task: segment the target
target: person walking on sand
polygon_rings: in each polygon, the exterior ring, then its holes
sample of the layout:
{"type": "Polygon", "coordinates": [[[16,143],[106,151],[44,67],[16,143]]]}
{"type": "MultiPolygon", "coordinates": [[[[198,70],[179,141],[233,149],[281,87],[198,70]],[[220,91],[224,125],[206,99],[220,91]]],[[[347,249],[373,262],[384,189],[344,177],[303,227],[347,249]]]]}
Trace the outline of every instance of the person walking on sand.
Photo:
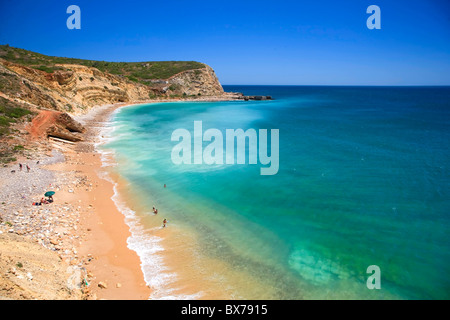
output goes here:
{"type": "Polygon", "coordinates": [[[27,172],[31,171],[30,170],[30,167],[27,165],[26,164],[27,172]]]}

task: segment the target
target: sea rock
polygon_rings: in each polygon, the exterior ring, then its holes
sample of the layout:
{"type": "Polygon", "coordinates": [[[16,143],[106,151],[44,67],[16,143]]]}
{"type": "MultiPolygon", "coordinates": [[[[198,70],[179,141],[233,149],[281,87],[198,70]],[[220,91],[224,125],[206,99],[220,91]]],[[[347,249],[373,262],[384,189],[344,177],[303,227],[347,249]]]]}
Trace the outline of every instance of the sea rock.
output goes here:
{"type": "Polygon", "coordinates": [[[270,96],[263,96],[258,95],[254,96],[242,96],[242,99],[247,100],[245,101],[252,100],[272,100],[272,97],[270,96]]]}

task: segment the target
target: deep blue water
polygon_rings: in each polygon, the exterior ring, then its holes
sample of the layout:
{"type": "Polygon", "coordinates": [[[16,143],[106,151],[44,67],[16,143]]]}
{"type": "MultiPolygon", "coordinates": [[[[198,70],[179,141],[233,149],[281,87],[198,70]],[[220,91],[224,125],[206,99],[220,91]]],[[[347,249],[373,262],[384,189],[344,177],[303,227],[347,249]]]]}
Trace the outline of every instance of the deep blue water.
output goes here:
{"type": "Polygon", "coordinates": [[[201,252],[206,256],[225,261],[234,269],[250,273],[270,288],[276,299],[450,299],[450,202],[450,128],[450,89],[446,87],[334,87],[294,86],[223,86],[226,91],[271,95],[274,101],[198,102],[163,103],[122,108],[113,119],[112,141],[102,148],[114,150],[119,165],[117,169],[141,196],[142,206],[151,207],[155,201],[170,214],[168,218],[171,222],[197,230],[201,241],[201,252]],[[213,128],[225,133],[227,129],[279,129],[279,172],[270,176],[260,175],[261,164],[230,165],[175,165],[170,158],[176,142],[170,141],[173,130],[184,128],[193,134],[194,121],[202,121],[204,131],[213,128]],[[370,265],[379,266],[381,273],[381,289],[369,290],[366,285],[370,265]]]}

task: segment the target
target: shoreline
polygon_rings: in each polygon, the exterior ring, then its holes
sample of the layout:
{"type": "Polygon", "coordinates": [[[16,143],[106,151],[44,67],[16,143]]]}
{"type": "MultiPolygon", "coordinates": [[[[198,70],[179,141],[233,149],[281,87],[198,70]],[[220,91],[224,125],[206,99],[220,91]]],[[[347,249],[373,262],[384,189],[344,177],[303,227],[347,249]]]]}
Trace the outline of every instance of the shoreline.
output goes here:
{"type": "MultiPolygon", "coordinates": [[[[84,114],[71,116],[86,127],[85,140],[75,144],[49,140],[32,156],[36,160],[20,159],[14,164],[1,168],[5,178],[0,180],[1,187],[0,200],[9,199],[3,205],[3,212],[0,216],[0,237],[4,240],[18,241],[22,243],[29,242],[38,249],[43,246],[47,249],[39,257],[47,259],[56,259],[64,272],[59,272],[58,277],[53,274],[42,275],[40,279],[35,276],[32,282],[34,286],[29,295],[18,299],[74,299],[97,300],[102,299],[125,300],[144,300],[151,299],[153,293],[145,278],[142,259],[134,249],[130,248],[131,228],[126,222],[127,216],[118,206],[114,198],[127,196],[126,181],[103,167],[102,154],[96,147],[101,137],[102,129],[116,110],[127,106],[167,102],[201,102],[234,101],[231,95],[216,97],[211,97],[138,101],[134,103],[121,103],[96,106],[84,114]],[[37,294],[40,282],[58,283],[59,287],[55,291],[68,291],[69,295],[47,293],[37,294]],[[56,191],[54,203],[37,206],[31,206],[32,199],[38,201],[47,188],[56,191]],[[31,170],[12,173],[19,163],[28,163],[38,160],[40,165],[30,164],[31,170]],[[12,178],[19,174],[31,176],[30,187],[24,182],[15,183],[12,178]],[[42,225],[29,227],[38,214],[44,222],[46,230],[42,231],[42,225]],[[18,214],[20,219],[14,219],[18,214]],[[11,175],[11,179],[6,174],[11,175]]],[[[0,299],[12,297],[17,298],[9,293],[3,297],[2,288],[17,284],[23,290],[29,283],[20,282],[22,278],[16,269],[0,265],[0,272],[3,266],[8,274],[4,284],[0,277],[0,299]]],[[[164,260],[169,260],[169,266],[186,263],[176,258],[178,250],[169,247],[171,254],[163,253],[164,260]]],[[[184,294],[184,290],[175,296],[182,297],[197,297],[196,293],[203,289],[199,284],[188,281],[190,288],[194,288],[194,294],[184,294]]],[[[222,299],[226,298],[217,289],[214,294],[206,296],[222,299]]],[[[27,270],[36,270],[37,266],[30,265],[27,270]]],[[[125,201],[125,205],[129,208],[134,205],[125,201]]],[[[10,247],[5,247],[2,251],[9,251],[10,247]]],[[[155,279],[146,279],[151,283],[155,279]]],[[[21,252],[19,256],[27,253],[21,252]]]]}
{"type": "MultiPolygon", "coordinates": [[[[87,251],[98,252],[98,260],[102,260],[104,264],[97,262],[92,264],[94,276],[99,279],[104,279],[105,283],[133,281],[134,285],[129,288],[126,293],[107,294],[108,290],[95,288],[93,292],[96,299],[179,299],[202,299],[202,286],[191,280],[186,281],[189,277],[182,277],[181,284],[184,289],[173,287],[173,285],[180,284],[179,279],[169,280],[174,274],[173,269],[179,265],[187,266],[188,256],[179,249],[179,244],[169,240],[170,249],[163,245],[163,252],[149,255],[139,255],[140,251],[137,247],[142,247],[140,236],[132,233],[133,227],[126,222],[131,219],[133,224],[140,219],[134,210],[135,205],[133,201],[134,197],[127,188],[128,183],[125,179],[107,168],[102,168],[102,153],[97,151],[93,145],[99,143],[101,129],[118,109],[125,107],[154,103],[177,102],[207,102],[230,101],[230,99],[222,97],[208,97],[210,98],[155,100],[130,104],[119,104],[102,106],[95,108],[89,113],[75,119],[87,127],[89,139],[87,147],[79,144],[83,149],[92,150],[92,154],[89,152],[81,162],[86,164],[90,155],[95,155],[94,166],[93,170],[81,165],[76,168],[89,176],[103,181],[105,188],[100,188],[94,193],[102,196],[114,213],[115,221],[110,220],[110,213],[96,211],[94,216],[87,221],[87,225],[92,227],[91,237],[84,246],[87,251]],[[162,273],[156,271],[152,268],[150,279],[145,279],[148,266],[143,260],[151,259],[151,265],[157,269],[165,269],[162,273]],[[99,246],[99,237],[108,237],[110,246],[113,239],[114,245],[109,251],[109,255],[105,250],[108,243],[99,246]],[[119,267],[133,278],[126,278],[124,274],[110,275],[112,269],[119,267]],[[97,222],[102,226],[97,229],[93,229],[97,222]],[[105,174],[107,178],[98,176],[98,172],[105,174]],[[126,212],[133,211],[131,218],[126,212]],[[179,259],[180,253],[185,259],[179,259]]],[[[155,245],[154,240],[165,243],[174,230],[166,230],[165,234],[158,233],[152,241],[145,236],[144,242],[153,249],[155,245]]],[[[208,297],[224,299],[227,297],[219,293],[219,287],[213,294],[208,297]]],[[[106,160],[116,163],[114,158],[106,160]]],[[[196,239],[190,238],[189,241],[194,243],[196,239]]]]}
{"type": "MultiPolygon", "coordinates": [[[[147,207],[143,208],[140,196],[149,197],[134,190],[127,179],[116,172],[108,170],[107,175],[113,181],[115,192],[114,196],[116,205],[125,218],[131,237],[127,238],[129,243],[128,248],[136,253],[141,261],[142,276],[151,289],[150,299],[175,299],[218,300],[243,299],[250,298],[255,296],[268,298],[272,296],[269,288],[260,284],[242,292],[242,283],[259,283],[258,279],[248,271],[234,270],[225,262],[210,256],[205,256],[198,251],[202,247],[201,240],[196,230],[186,226],[172,225],[168,228],[161,227],[164,216],[149,213],[152,204],[147,203],[147,207]]],[[[106,163],[117,163],[115,159],[108,154],[106,163]]],[[[118,109],[129,104],[110,109],[109,116],[118,109]]],[[[228,99],[208,100],[211,101],[229,101],[228,99]]],[[[180,102],[178,101],[170,100],[166,102],[180,102]]],[[[158,103],[167,101],[151,101],[158,103]]],[[[161,213],[165,209],[161,207],[161,213]]],[[[192,102],[199,102],[197,99],[192,102]]],[[[170,215],[170,211],[165,213],[170,215]]]]}
{"type": "MultiPolygon", "coordinates": [[[[100,289],[93,285],[93,297],[97,299],[170,299],[233,299],[233,293],[228,289],[223,292],[222,284],[207,278],[206,274],[215,274],[217,270],[225,271],[226,267],[221,263],[206,258],[198,264],[194,262],[192,248],[198,241],[193,233],[183,229],[183,238],[179,237],[174,225],[166,230],[160,227],[159,221],[152,223],[152,228],[158,229],[151,240],[147,234],[142,238],[140,227],[142,222],[135,208],[137,200],[130,191],[126,179],[104,166],[101,159],[104,155],[92,146],[99,143],[104,126],[119,108],[155,103],[176,102],[205,102],[234,101],[234,99],[219,97],[207,97],[209,98],[154,100],[129,104],[119,104],[102,106],[92,109],[89,113],[75,119],[83,124],[88,130],[87,135],[90,141],[78,144],[80,148],[89,150],[86,156],[76,168],[94,179],[101,180],[104,186],[92,191],[103,197],[115,218],[111,220],[111,213],[96,210],[95,215],[86,222],[92,229],[89,238],[84,246],[84,250],[97,253],[97,259],[92,265],[91,269],[97,280],[108,284],[117,282],[122,283],[130,281],[134,283],[126,290],[111,290],[116,292],[108,293],[109,289],[100,289]],[[128,279],[125,274],[110,274],[115,269],[128,272],[128,279]],[[85,164],[90,161],[90,157],[95,158],[91,168],[85,164]],[[110,239],[102,244],[98,241],[102,236],[110,239]],[[156,253],[142,253],[143,245],[146,252],[149,248],[156,253]],[[97,176],[100,171],[107,178],[97,176]],[[139,230],[135,233],[136,221],[139,230]],[[93,227],[100,223],[99,229],[93,227]]],[[[107,156],[108,160],[115,164],[116,160],[107,156]]],[[[91,201],[96,196],[91,194],[91,201]]],[[[242,277],[235,278],[243,280],[242,277]]]]}

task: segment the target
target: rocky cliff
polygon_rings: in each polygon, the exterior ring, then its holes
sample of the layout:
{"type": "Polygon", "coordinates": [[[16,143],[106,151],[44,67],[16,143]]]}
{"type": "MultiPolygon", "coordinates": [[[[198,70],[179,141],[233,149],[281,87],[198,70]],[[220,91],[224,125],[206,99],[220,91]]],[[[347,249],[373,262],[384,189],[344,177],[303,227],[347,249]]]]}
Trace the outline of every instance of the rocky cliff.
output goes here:
{"type": "Polygon", "coordinates": [[[46,56],[33,52],[0,44],[0,162],[5,158],[12,159],[17,150],[24,150],[29,140],[39,141],[48,137],[54,137],[73,142],[82,141],[84,128],[70,116],[87,113],[93,106],[120,103],[140,103],[150,100],[188,98],[227,97],[213,69],[207,65],[193,61],[178,61],[131,63],[96,61],[46,56]]]}
{"type": "Polygon", "coordinates": [[[167,81],[169,85],[168,89],[175,94],[187,96],[216,96],[223,95],[224,91],[213,69],[207,65],[204,69],[188,70],[170,77],[167,81]]]}
{"type": "Polygon", "coordinates": [[[50,73],[5,60],[0,58],[0,93],[7,99],[25,102],[39,109],[47,109],[67,112],[76,114],[83,113],[88,109],[96,105],[111,104],[121,102],[139,102],[155,98],[164,98],[188,96],[219,96],[225,93],[213,70],[209,66],[199,69],[183,71],[167,79],[158,79],[152,80],[145,84],[134,82],[123,76],[103,72],[93,67],[80,65],[60,64],[56,66],[61,69],[50,73]]]}

